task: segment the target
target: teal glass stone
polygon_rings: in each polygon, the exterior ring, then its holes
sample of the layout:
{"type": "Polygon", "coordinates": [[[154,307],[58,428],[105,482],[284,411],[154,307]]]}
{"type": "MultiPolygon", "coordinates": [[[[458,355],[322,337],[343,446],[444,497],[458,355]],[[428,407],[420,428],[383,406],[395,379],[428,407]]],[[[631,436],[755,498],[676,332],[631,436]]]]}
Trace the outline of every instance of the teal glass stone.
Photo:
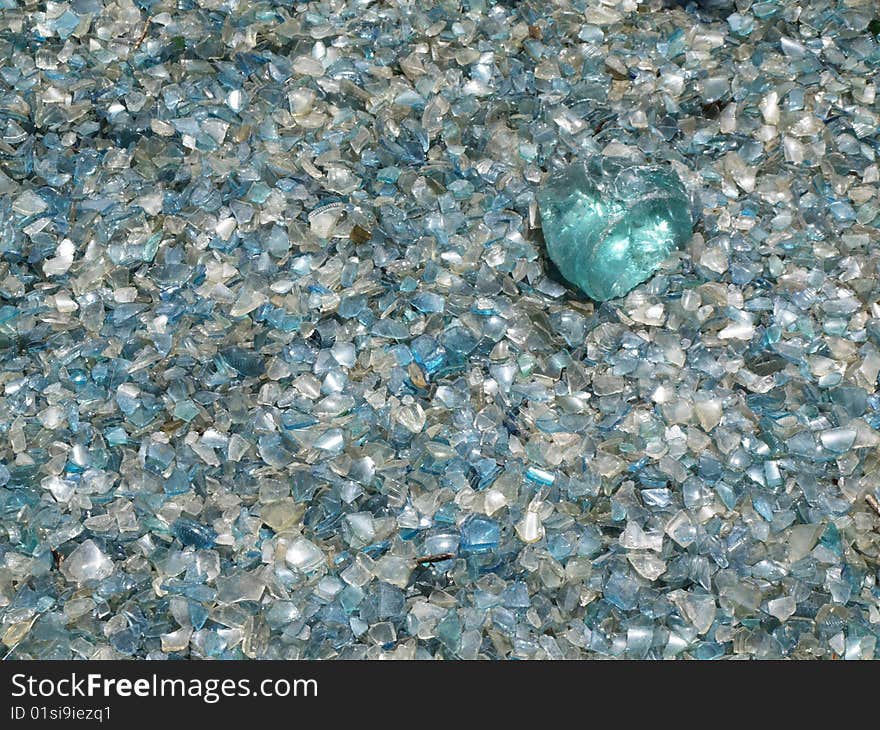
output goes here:
{"type": "Polygon", "coordinates": [[[549,255],[565,279],[577,286],[592,299],[602,301],[622,296],[650,277],[673,250],[680,247],[690,239],[693,229],[690,200],[678,176],[670,169],[658,166],[635,165],[627,159],[598,156],[574,163],[563,171],[550,177],[537,195],[544,237],[549,255]]]}

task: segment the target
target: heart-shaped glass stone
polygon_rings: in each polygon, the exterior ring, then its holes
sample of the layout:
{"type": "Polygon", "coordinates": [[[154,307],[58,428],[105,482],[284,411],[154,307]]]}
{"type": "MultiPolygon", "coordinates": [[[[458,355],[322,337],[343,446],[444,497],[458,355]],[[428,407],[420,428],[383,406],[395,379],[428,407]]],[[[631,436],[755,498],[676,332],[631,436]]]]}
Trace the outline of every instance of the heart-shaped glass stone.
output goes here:
{"type": "Polygon", "coordinates": [[[621,296],[649,278],[674,249],[679,248],[690,239],[693,229],[690,200],[678,176],[670,169],[657,166],[636,165],[623,158],[594,157],[576,163],[548,179],[537,196],[548,254],[563,276],[594,300],[603,301],[621,296]]]}

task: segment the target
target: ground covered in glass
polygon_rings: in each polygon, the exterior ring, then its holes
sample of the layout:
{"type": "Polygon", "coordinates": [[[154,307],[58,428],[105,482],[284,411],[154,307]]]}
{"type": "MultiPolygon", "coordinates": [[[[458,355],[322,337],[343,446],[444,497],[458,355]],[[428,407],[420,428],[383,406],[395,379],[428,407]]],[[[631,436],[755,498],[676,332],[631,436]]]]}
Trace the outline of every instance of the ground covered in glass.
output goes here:
{"type": "Polygon", "coordinates": [[[873,0],[648,0],[458,1],[421,2],[224,0],[0,0],[0,652],[8,658],[699,658],[873,658],[880,629],[880,470],[880,314],[878,274],[878,10],[873,0]],[[617,158],[675,173],[691,201],[695,233],[643,283],[600,304],[572,286],[548,259],[537,202],[543,182],[574,162],[617,158]]]}

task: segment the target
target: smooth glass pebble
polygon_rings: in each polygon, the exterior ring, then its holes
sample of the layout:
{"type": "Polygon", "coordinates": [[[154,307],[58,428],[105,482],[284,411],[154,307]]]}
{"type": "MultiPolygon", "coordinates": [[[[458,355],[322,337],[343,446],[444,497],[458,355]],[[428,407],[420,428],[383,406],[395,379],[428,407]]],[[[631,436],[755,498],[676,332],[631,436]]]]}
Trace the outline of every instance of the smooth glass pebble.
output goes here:
{"type": "Polygon", "coordinates": [[[689,198],[678,176],[668,167],[635,165],[625,159],[599,156],[576,162],[560,173],[552,175],[537,194],[543,233],[549,255],[565,279],[577,286],[592,299],[602,301],[622,296],[650,277],[673,250],[685,244],[693,233],[689,198]]]}

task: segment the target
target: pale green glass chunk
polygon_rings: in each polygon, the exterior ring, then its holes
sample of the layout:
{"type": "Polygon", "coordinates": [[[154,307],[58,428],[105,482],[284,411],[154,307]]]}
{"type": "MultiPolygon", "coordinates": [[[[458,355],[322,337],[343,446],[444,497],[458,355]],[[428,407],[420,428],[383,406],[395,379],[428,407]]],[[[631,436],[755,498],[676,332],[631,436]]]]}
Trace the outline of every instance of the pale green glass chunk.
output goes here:
{"type": "Polygon", "coordinates": [[[633,165],[628,159],[594,157],[573,164],[565,170],[550,177],[537,196],[548,254],[564,277],[593,299],[602,301],[621,296],[649,278],[674,249],[679,248],[690,239],[693,229],[690,200],[679,178],[672,169],[656,166],[633,165]]]}

